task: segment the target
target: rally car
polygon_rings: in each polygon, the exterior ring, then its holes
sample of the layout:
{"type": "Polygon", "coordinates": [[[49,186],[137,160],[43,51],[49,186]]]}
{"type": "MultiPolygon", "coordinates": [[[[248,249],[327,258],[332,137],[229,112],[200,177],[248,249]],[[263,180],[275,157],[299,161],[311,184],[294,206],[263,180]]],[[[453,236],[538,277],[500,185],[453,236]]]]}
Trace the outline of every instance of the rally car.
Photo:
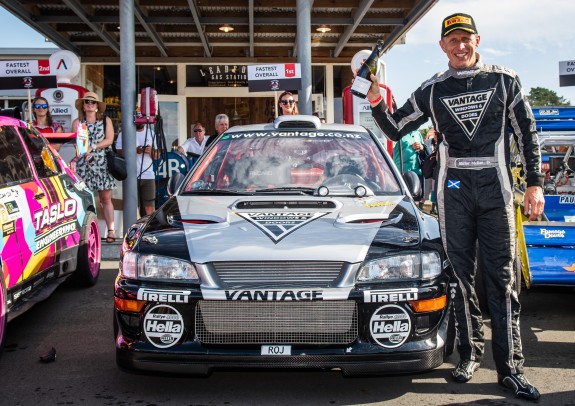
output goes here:
{"type": "Polygon", "coordinates": [[[94,196],[84,183],[67,165],[58,153],[41,134],[24,122],[13,118],[0,116],[0,217],[1,221],[0,258],[0,352],[3,346],[6,334],[7,322],[47,297],[59,284],[70,276],[77,285],[88,286],[96,283],[100,268],[100,241],[94,196]]]}
{"type": "Polygon", "coordinates": [[[114,327],[117,364],[123,369],[205,375],[217,368],[311,368],[340,370],[344,375],[409,373],[436,368],[453,349],[454,335],[449,295],[449,263],[443,250],[437,220],[417,209],[413,197],[421,194],[418,176],[409,171],[403,180],[375,134],[360,126],[321,123],[317,117],[303,116],[280,116],[273,123],[232,127],[218,138],[182,181],[172,177],[169,190],[176,192],[152,215],[142,218],[125,233],[114,294],[114,327]]]}
{"type": "Polygon", "coordinates": [[[545,207],[541,221],[529,221],[523,212],[523,196],[525,189],[525,181],[519,176],[515,176],[515,193],[517,233],[517,244],[516,267],[518,286],[523,282],[526,288],[548,285],[559,286],[575,286],[575,154],[575,132],[552,133],[547,132],[538,134],[543,154],[548,157],[547,177],[544,186],[545,207]]]}

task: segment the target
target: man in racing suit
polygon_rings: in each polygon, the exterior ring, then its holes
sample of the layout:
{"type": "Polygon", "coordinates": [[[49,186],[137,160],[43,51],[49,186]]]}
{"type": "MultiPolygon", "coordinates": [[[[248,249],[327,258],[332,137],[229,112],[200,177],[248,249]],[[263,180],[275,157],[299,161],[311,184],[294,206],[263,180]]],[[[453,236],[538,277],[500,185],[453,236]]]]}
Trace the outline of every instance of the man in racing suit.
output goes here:
{"type": "Polygon", "coordinates": [[[544,202],[542,188],[544,176],[541,172],[540,153],[534,118],[517,76],[513,71],[499,66],[482,64],[476,49],[480,41],[473,18],[467,14],[457,13],[443,20],[440,46],[449,58],[449,70],[436,75],[422,84],[402,107],[392,114],[382,99],[376,77],[372,75],[372,85],[367,96],[372,106],[372,114],[377,124],[390,140],[396,141],[431,119],[432,125],[445,139],[439,146],[439,170],[437,193],[440,225],[443,243],[454,272],[452,291],[461,360],[452,373],[456,382],[467,382],[479,367],[484,348],[482,317],[474,287],[474,266],[477,246],[482,260],[481,271],[485,280],[493,332],[493,351],[499,383],[514,390],[516,396],[535,401],[541,396],[523,375],[523,361],[519,325],[520,310],[513,267],[516,240],[513,201],[512,178],[509,166],[511,131],[518,137],[528,187],[524,197],[525,213],[532,221],[542,215],[544,202]]]}

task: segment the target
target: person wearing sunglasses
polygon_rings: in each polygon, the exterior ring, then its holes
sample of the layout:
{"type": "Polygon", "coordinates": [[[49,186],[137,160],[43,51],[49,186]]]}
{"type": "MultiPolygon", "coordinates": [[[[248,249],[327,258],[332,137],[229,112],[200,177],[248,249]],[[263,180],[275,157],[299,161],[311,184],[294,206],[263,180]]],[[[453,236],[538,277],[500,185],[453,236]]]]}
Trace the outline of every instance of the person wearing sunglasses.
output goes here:
{"type": "Polygon", "coordinates": [[[284,91],[280,96],[278,100],[278,115],[298,115],[299,113],[296,103],[294,99],[294,95],[288,91],[284,91]]]}
{"type": "Polygon", "coordinates": [[[188,138],[182,145],[178,147],[178,152],[185,153],[188,158],[198,158],[203,152],[206,146],[209,137],[205,137],[205,128],[200,122],[196,122],[192,127],[192,137],[188,138]]]}
{"type": "Polygon", "coordinates": [[[86,153],[79,157],[76,166],[76,171],[90,189],[98,194],[104,218],[108,229],[107,233],[106,242],[110,243],[115,241],[114,220],[114,209],[112,201],[112,189],[117,188],[116,181],[107,169],[106,151],[110,149],[114,139],[114,131],[113,124],[110,118],[104,115],[107,104],[101,101],[95,92],[86,92],[83,97],[76,100],[75,105],[78,111],[78,118],[73,121],[72,126],[73,131],[77,131],[79,124],[85,124],[88,131],[88,149],[86,153]]]}
{"type": "Polygon", "coordinates": [[[62,125],[54,121],[50,112],[49,105],[47,101],[44,97],[36,97],[32,103],[33,118],[34,118],[32,125],[41,133],[58,133],[63,132],[62,125]]]}

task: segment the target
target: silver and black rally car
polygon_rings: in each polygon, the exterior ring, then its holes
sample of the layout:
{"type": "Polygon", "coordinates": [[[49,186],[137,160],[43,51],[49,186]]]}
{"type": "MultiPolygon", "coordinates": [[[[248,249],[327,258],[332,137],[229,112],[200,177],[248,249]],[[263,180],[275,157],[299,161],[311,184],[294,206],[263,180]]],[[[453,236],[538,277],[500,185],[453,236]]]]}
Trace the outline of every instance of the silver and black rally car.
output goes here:
{"type": "Polygon", "coordinates": [[[115,339],[118,365],[128,369],[208,375],[214,368],[316,368],[341,370],[345,375],[416,372],[436,368],[454,348],[454,328],[449,316],[448,277],[449,266],[440,241],[438,221],[417,209],[412,198],[421,192],[418,179],[412,172],[402,178],[377,138],[362,126],[323,124],[314,116],[281,116],[272,123],[233,127],[220,136],[183,179],[170,179],[172,195],[153,215],[141,219],[128,230],[122,249],[119,273],[115,286],[115,339]]]}

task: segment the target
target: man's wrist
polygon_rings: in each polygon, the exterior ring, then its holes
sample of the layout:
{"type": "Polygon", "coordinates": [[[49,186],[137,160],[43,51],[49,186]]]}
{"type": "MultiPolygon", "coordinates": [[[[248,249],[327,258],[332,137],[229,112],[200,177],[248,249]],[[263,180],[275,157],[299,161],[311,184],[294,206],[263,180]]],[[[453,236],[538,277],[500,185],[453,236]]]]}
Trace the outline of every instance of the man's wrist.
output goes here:
{"type": "Polygon", "coordinates": [[[383,99],[381,92],[375,99],[371,100],[370,101],[368,97],[368,100],[371,105],[376,105],[380,103],[383,99]]]}

